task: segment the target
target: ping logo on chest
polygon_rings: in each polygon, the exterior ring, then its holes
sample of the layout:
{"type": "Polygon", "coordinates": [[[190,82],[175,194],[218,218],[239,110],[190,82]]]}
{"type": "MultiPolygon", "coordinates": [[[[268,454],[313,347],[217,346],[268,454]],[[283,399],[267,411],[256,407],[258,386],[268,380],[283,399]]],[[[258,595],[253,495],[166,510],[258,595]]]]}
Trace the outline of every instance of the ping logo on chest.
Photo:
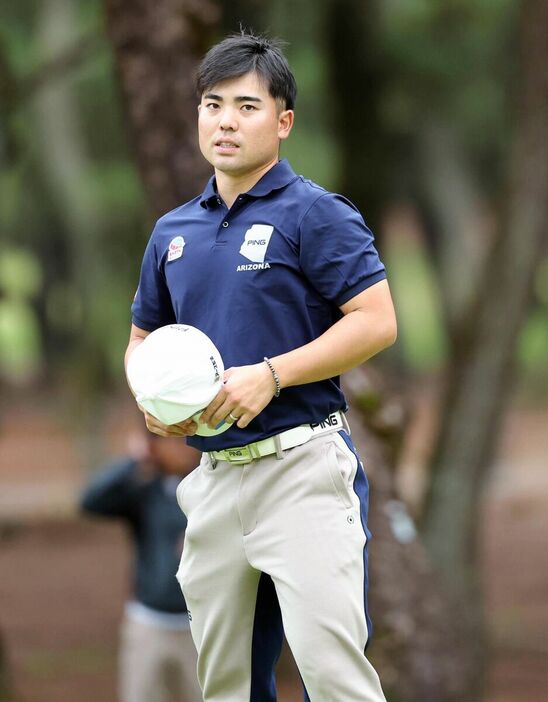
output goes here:
{"type": "Polygon", "coordinates": [[[246,270],[256,270],[270,268],[269,262],[265,262],[265,257],[267,250],[274,228],[273,226],[264,224],[253,224],[251,228],[246,231],[244,241],[240,248],[239,253],[253,263],[252,265],[248,264],[237,265],[237,271],[246,270]]]}

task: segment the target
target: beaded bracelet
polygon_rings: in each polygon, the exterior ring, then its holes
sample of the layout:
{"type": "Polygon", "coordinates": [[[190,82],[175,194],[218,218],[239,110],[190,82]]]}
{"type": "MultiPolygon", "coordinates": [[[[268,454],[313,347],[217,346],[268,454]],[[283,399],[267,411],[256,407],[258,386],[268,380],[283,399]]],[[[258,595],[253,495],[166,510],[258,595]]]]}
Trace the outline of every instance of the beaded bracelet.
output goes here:
{"type": "Polygon", "coordinates": [[[281,385],[279,377],[272,363],[268,357],[264,357],[264,361],[267,365],[273,376],[276,388],[274,396],[279,398],[281,390],[281,385]]]}

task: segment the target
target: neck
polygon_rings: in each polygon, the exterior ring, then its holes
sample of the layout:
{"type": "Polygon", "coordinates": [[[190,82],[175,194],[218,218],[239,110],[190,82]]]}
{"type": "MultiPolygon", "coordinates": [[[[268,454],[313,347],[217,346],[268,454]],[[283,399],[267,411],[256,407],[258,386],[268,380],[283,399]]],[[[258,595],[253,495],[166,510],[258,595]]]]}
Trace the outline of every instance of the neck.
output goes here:
{"type": "Polygon", "coordinates": [[[267,172],[278,162],[278,156],[274,160],[250,173],[243,175],[232,174],[220,171],[216,169],[215,173],[217,188],[219,194],[229,209],[233,205],[238,195],[249,191],[263,176],[267,172]]]}

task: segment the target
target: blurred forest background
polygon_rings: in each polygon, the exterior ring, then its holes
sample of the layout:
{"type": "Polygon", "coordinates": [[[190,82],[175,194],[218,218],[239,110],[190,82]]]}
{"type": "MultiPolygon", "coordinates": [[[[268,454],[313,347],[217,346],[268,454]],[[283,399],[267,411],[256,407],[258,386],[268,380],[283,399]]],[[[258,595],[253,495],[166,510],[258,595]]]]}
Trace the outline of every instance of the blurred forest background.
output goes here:
{"type": "MultiPolygon", "coordinates": [[[[107,0],[0,0],[0,701],[27,702],[114,700],[116,627],[126,588],[127,555],[118,529],[84,522],[75,513],[80,483],[106,458],[122,450],[139,420],[125,384],[122,361],[142,254],[156,216],[201,192],[209,170],[197,152],[193,70],[209,45],[242,25],[283,38],[299,87],[295,129],[283,152],[296,171],[354,200],[375,232],[397,306],[400,333],[397,345],[346,378],[357,440],[367,461],[372,488],[372,610],[377,630],[370,651],[391,702],[539,702],[548,698],[547,598],[548,476],[548,2],[542,0],[107,0]]],[[[282,660],[280,702],[300,699],[289,655],[282,660]]]]}

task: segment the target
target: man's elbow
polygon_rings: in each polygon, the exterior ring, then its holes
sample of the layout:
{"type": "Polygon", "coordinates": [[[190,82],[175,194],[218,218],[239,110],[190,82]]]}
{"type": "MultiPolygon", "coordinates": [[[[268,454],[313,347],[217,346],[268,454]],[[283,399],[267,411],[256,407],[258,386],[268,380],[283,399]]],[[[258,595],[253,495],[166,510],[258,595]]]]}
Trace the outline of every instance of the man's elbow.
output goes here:
{"type": "Polygon", "coordinates": [[[393,345],[397,339],[397,322],[395,316],[393,316],[388,319],[385,319],[379,330],[379,336],[380,350],[383,350],[393,345]]]}

